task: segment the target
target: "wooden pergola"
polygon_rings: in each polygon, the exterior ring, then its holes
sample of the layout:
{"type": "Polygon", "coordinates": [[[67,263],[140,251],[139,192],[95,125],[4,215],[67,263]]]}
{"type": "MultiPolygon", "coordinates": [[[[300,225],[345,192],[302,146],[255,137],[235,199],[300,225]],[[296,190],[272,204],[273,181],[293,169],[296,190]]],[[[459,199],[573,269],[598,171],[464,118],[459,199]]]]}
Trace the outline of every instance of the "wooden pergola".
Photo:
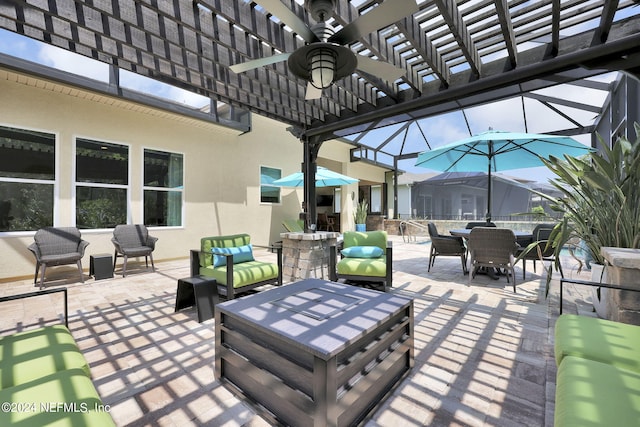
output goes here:
{"type": "MultiPolygon", "coordinates": [[[[217,101],[292,125],[292,130],[305,144],[305,173],[314,174],[317,153],[322,141],[395,123],[404,122],[519,95],[562,83],[575,82],[611,70],[637,73],[640,68],[640,8],[635,0],[417,0],[417,12],[377,31],[364,35],[348,45],[353,52],[395,65],[405,74],[394,82],[358,70],[332,84],[318,100],[304,100],[307,82],[295,76],[283,61],[238,74],[228,69],[233,64],[294,51],[307,43],[287,25],[292,19],[267,10],[272,1],[218,0],[4,0],[0,2],[0,27],[109,64],[112,68],[112,85],[118,86],[118,70],[124,69],[207,96],[215,107],[217,101]]],[[[339,29],[389,0],[336,0],[335,10],[327,23],[339,29]]],[[[314,23],[301,0],[275,0],[309,27],[314,23]]],[[[577,125],[564,134],[589,133],[589,129],[577,125]]],[[[313,185],[305,189],[305,200],[315,200],[313,185]]]]}

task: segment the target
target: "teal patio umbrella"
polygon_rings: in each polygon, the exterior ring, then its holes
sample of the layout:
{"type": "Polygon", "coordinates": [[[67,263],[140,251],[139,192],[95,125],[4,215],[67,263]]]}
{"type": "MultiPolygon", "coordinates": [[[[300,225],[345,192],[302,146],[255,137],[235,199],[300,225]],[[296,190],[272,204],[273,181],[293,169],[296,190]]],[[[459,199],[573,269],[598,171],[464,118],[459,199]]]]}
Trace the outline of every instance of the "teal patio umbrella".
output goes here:
{"type": "Polygon", "coordinates": [[[428,151],[419,154],[416,162],[417,166],[445,172],[487,172],[488,176],[487,201],[487,209],[486,220],[491,222],[491,172],[543,166],[542,157],[547,159],[551,156],[561,158],[565,155],[572,157],[577,157],[587,154],[591,148],[567,136],[523,133],[490,130],[474,136],[428,151]]]}
{"type": "MultiPolygon", "coordinates": [[[[316,176],[316,187],[338,186],[360,182],[359,180],[332,171],[323,167],[317,167],[316,176]]],[[[303,172],[297,172],[279,179],[272,182],[273,185],[284,187],[300,187],[304,185],[304,176],[303,172]]]]}

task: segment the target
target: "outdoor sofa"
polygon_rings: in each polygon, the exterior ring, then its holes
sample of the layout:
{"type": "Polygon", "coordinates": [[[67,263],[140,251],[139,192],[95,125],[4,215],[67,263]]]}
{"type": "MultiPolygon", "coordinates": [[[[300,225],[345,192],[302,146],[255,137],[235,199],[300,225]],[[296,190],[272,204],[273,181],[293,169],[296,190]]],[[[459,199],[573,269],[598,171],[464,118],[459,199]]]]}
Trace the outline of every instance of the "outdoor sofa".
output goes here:
{"type": "Polygon", "coordinates": [[[101,427],[116,426],[106,407],[102,402],[92,382],[88,363],[78,347],[68,327],[67,312],[67,288],[59,288],[0,298],[0,303],[13,300],[35,297],[47,294],[63,292],[65,304],[65,323],[26,330],[0,337],[0,401],[3,405],[3,409],[0,413],[0,426],[18,425],[33,426],[55,425],[64,427],[83,426],[101,427]]]}
{"type": "Polygon", "coordinates": [[[218,286],[218,294],[224,296],[228,299],[233,299],[237,295],[267,284],[272,284],[278,286],[282,285],[282,246],[274,246],[269,248],[277,252],[277,264],[254,260],[252,247],[249,234],[237,234],[233,235],[207,237],[201,238],[200,250],[191,250],[191,276],[204,276],[216,279],[218,286]]]}
{"type": "MultiPolygon", "coordinates": [[[[561,314],[555,325],[554,353],[557,366],[556,389],[554,423],[555,427],[578,426],[625,426],[638,425],[640,421],[640,342],[640,326],[632,325],[598,318],[568,314],[561,314]]],[[[561,284],[566,282],[585,285],[601,286],[601,284],[583,281],[562,279],[561,284]]]]}

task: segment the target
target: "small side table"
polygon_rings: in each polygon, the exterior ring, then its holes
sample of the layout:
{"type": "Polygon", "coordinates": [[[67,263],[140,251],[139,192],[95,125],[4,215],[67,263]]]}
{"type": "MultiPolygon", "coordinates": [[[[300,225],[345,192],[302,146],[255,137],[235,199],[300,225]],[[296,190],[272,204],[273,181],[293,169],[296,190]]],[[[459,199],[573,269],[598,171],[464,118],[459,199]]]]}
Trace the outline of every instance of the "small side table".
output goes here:
{"type": "Polygon", "coordinates": [[[98,254],[90,256],[90,268],[89,275],[94,277],[95,280],[107,279],[113,277],[113,260],[112,255],[108,254],[98,254]]]}
{"type": "Polygon", "coordinates": [[[214,314],[214,307],[219,301],[217,280],[200,275],[192,277],[179,279],[177,286],[175,312],[188,307],[196,306],[196,310],[198,317],[198,321],[201,322],[213,318],[214,314]]]}

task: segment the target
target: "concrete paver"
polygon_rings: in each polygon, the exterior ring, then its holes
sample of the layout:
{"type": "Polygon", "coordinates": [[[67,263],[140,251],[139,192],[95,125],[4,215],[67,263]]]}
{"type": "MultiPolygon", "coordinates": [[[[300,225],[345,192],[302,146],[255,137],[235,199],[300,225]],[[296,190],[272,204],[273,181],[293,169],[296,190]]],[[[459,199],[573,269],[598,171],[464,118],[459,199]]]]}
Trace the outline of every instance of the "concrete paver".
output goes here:
{"type": "MultiPolygon", "coordinates": [[[[498,280],[479,275],[469,284],[457,257],[440,257],[427,274],[429,243],[406,243],[394,235],[394,293],[414,299],[415,329],[415,365],[412,371],[379,406],[364,424],[368,427],[399,426],[458,426],[552,426],[555,372],[553,353],[553,327],[558,314],[557,280],[548,299],[544,295],[544,274],[538,264],[538,274],[528,271],[523,281],[520,265],[516,268],[517,294],[503,276],[498,280]]],[[[89,277],[82,285],[73,270],[60,267],[48,270],[47,288],[66,286],[69,290],[70,329],[91,366],[94,383],[117,424],[121,426],[236,426],[257,427],[270,425],[253,407],[214,379],[214,319],[198,324],[194,308],[173,313],[177,279],[188,276],[189,267],[187,258],[168,262],[157,262],[155,274],[142,266],[126,276],[96,281],[89,277]]],[[[49,295],[38,299],[3,303],[0,330],[2,335],[60,319],[62,304],[60,295],[49,295]]],[[[567,289],[564,310],[588,312],[589,295],[576,289],[567,289]]],[[[31,279],[0,284],[0,295],[8,295],[36,290],[31,279]]],[[[566,276],[586,278],[585,273],[579,274],[568,260],[564,270],[566,276]]],[[[260,259],[273,259],[274,255],[266,251],[255,254],[260,259]]]]}

